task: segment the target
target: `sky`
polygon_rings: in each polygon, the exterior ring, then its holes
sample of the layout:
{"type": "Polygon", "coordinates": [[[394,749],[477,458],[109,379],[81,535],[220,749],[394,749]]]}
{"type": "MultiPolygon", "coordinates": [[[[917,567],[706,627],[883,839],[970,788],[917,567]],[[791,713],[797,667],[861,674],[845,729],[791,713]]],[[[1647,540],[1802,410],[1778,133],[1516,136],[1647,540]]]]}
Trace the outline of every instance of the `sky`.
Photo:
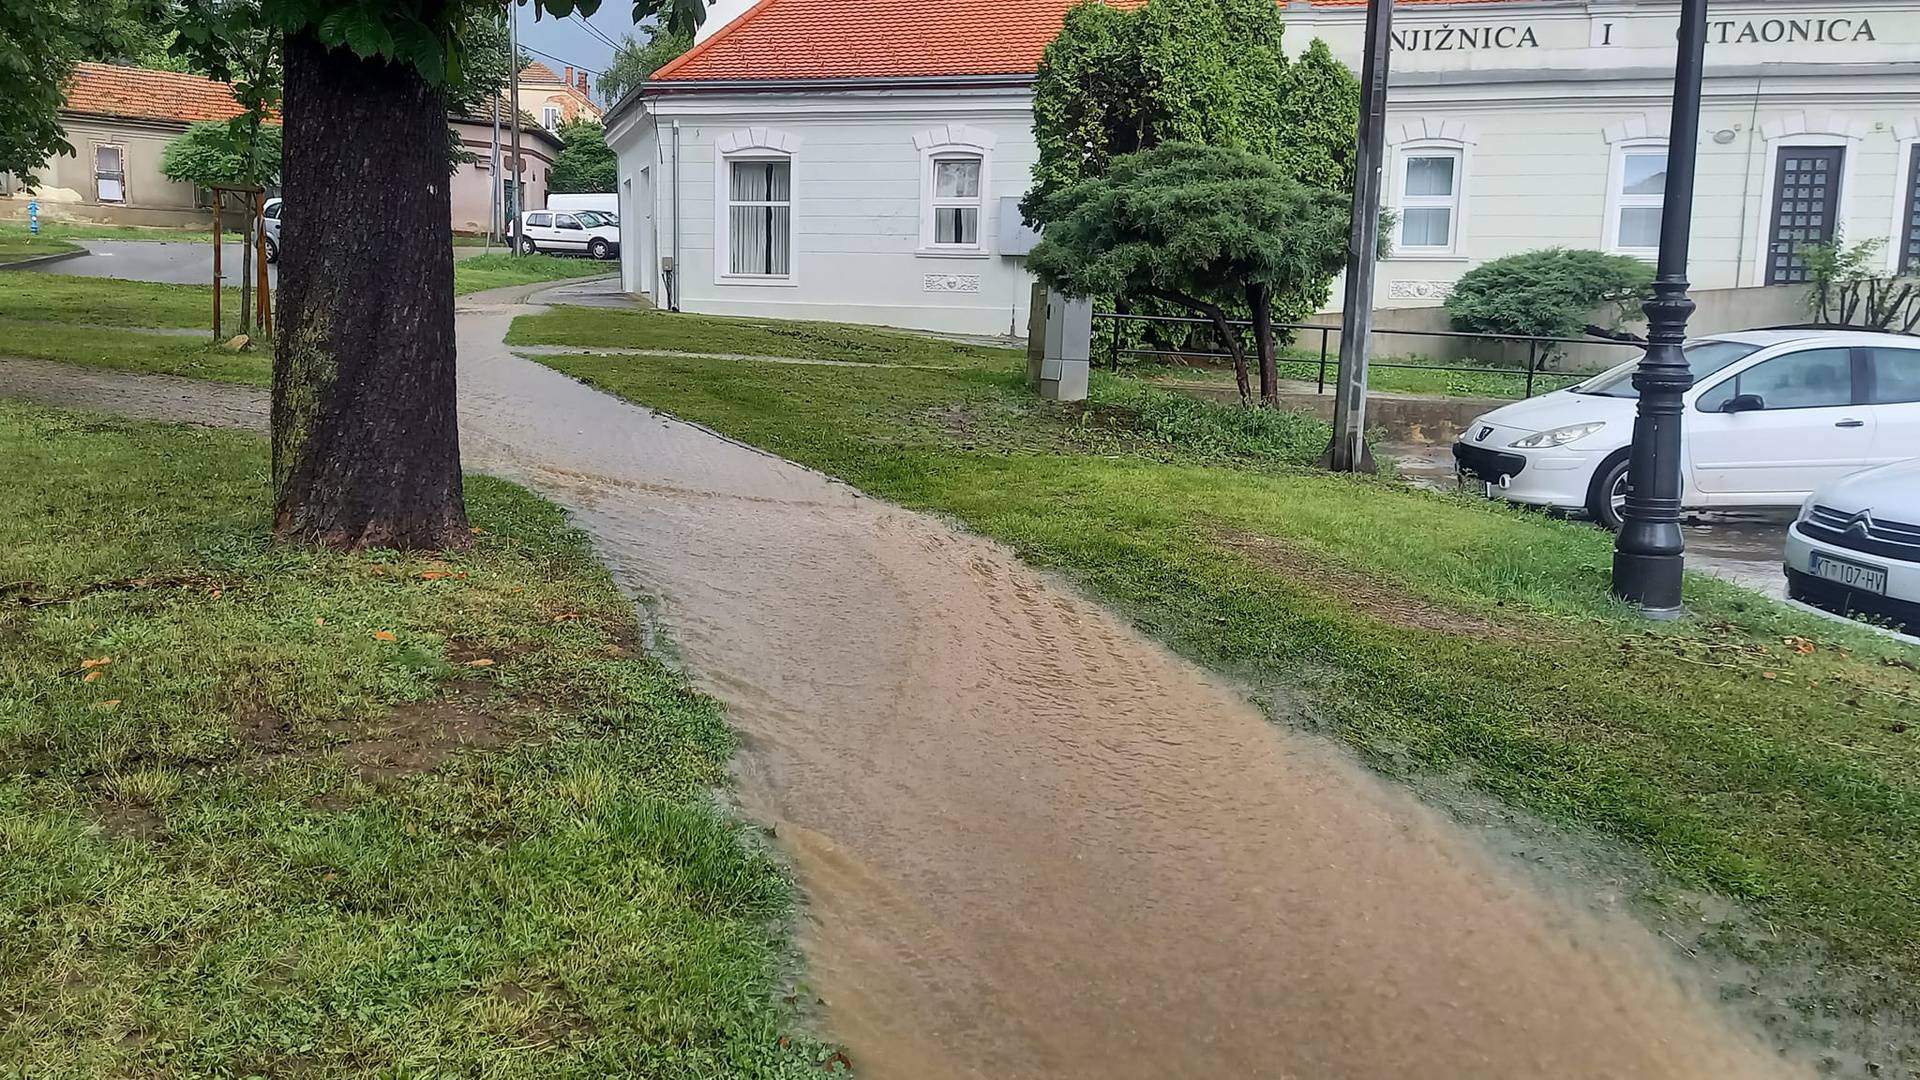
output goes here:
{"type": "MultiPolygon", "coordinates": [[[[613,48],[574,17],[558,19],[546,14],[536,21],[527,5],[514,5],[519,14],[519,39],[522,50],[559,73],[567,65],[588,69],[598,99],[598,72],[602,71],[613,55],[613,48]]],[[[585,20],[602,36],[619,43],[634,30],[631,0],[604,0],[598,12],[585,20]]]]}

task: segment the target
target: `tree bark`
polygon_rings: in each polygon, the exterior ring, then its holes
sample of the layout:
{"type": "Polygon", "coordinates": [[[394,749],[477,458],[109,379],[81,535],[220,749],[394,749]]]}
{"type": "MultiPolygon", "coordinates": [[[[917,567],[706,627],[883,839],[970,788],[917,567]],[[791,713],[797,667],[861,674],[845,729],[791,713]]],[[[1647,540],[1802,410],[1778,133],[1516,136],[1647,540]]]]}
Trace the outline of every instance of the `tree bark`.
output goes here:
{"type": "Polygon", "coordinates": [[[1261,402],[1268,407],[1278,408],[1277,367],[1272,319],[1271,291],[1265,285],[1253,284],[1247,287],[1257,351],[1261,402]]]}
{"type": "Polygon", "coordinates": [[[1225,345],[1233,362],[1237,385],[1242,402],[1246,403],[1252,400],[1248,368],[1244,348],[1236,331],[1230,326],[1224,307],[1180,292],[1161,289],[1147,289],[1148,294],[1185,307],[1209,319],[1225,345]]]}
{"type": "Polygon", "coordinates": [[[463,501],[457,420],[449,162],[444,97],[409,65],[360,59],[346,49],[327,49],[310,31],[287,36],[284,45],[283,207],[280,305],[271,413],[276,535],[281,539],[346,549],[458,547],[471,540],[463,501]]]}

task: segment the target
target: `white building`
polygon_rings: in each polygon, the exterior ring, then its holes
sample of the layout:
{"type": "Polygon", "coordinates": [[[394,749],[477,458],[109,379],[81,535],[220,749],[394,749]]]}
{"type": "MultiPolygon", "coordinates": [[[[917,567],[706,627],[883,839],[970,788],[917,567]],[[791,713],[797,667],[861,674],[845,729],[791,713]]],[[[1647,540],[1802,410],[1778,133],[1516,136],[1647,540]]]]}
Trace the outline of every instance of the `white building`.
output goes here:
{"type": "MultiPolygon", "coordinates": [[[[661,266],[674,266],[678,307],[691,311],[838,320],[982,333],[1016,332],[1025,325],[1029,281],[1021,261],[1030,241],[1015,210],[1035,156],[1030,109],[1032,75],[1070,0],[952,0],[939,6],[900,1],[764,0],[726,23],[609,114],[610,140],[621,162],[626,287],[661,297],[661,266]]],[[[1400,212],[1394,255],[1381,269],[1380,306],[1435,304],[1465,269],[1493,257],[1557,244],[1652,256],[1659,222],[1678,0],[1482,0],[1466,3],[1400,1],[1391,87],[1387,201],[1400,212]]],[[[1883,237],[1889,268],[1920,267],[1920,0],[1724,0],[1711,13],[1691,276],[1699,289],[1789,283],[1801,276],[1794,245],[1840,233],[1850,242],[1883,237]]],[[[1357,69],[1364,0],[1295,1],[1286,8],[1290,48],[1320,37],[1357,69]]]]}

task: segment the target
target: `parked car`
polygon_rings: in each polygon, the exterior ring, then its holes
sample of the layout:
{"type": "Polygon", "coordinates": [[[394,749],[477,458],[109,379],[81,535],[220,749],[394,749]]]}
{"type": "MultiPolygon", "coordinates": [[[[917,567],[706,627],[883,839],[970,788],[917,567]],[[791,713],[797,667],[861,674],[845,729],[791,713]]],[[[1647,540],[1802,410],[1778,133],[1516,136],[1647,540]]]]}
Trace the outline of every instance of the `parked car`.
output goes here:
{"type": "Polygon", "coordinates": [[[266,201],[263,208],[263,230],[265,234],[266,258],[269,263],[276,263],[279,255],[282,199],[276,197],[266,201]]]}
{"type": "Polygon", "coordinates": [[[522,252],[581,253],[602,261],[614,257],[619,251],[620,238],[617,220],[595,211],[563,212],[544,210],[523,212],[516,223],[515,236],[522,252]]]}
{"type": "MultiPolygon", "coordinates": [[[[1798,506],[1816,488],[1858,471],[1920,455],[1920,337],[1885,333],[1815,328],[1781,328],[1710,335],[1683,347],[1696,383],[1684,396],[1682,502],[1686,509],[1798,506]]],[[[1490,411],[1467,427],[1452,449],[1460,472],[1485,483],[1488,495],[1515,502],[1587,513],[1608,528],[1618,528],[1627,490],[1627,462],[1638,400],[1631,379],[1637,359],[1572,387],[1490,411]]]]}
{"type": "Polygon", "coordinates": [[[1861,472],[1823,486],[1812,495],[1789,530],[1784,563],[1790,597],[1842,615],[1868,615],[1920,634],[1920,458],[1861,472]]]}

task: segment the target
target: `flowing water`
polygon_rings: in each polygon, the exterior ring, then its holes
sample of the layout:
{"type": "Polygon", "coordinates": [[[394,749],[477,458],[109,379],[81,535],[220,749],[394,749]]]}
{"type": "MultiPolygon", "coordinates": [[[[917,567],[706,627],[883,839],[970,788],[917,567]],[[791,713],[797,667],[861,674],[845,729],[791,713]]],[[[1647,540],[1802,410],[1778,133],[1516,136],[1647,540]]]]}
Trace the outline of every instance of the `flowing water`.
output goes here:
{"type": "Polygon", "coordinates": [[[1676,1077],[1784,1076],[1787,1067],[1689,991],[1642,928],[1542,896],[1442,817],[1314,738],[1278,729],[1235,692],[999,548],[929,517],[875,502],[815,473],[605,396],[499,349],[509,312],[463,317],[462,425],[475,464],[525,481],[570,506],[624,584],[660,600],[662,620],[695,678],[726,703],[744,744],[736,768],[748,810],[775,828],[807,894],[807,954],[828,1027],[867,1077],[1676,1077]]]}

